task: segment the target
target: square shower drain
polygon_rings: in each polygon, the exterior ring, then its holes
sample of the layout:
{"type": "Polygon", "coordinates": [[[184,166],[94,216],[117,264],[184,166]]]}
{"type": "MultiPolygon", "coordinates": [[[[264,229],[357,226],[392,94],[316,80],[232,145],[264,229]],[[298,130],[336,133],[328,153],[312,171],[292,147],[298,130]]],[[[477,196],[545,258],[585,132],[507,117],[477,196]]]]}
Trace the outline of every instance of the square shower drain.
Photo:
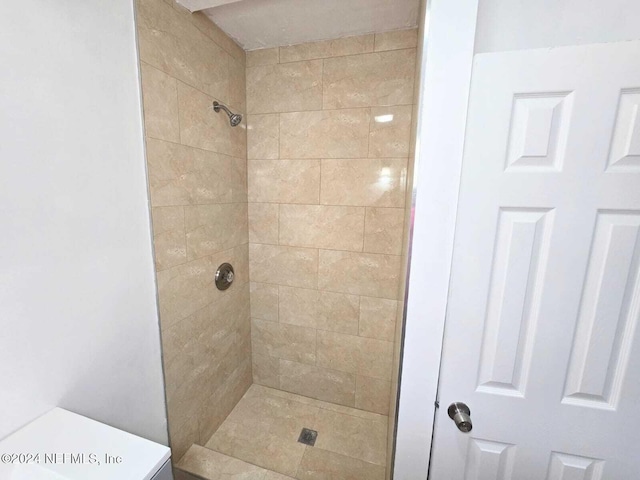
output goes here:
{"type": "Polygon", "coordinates": [[[314,446],[318,435],[317,431],[312,430],[307,428],[303,428],[299,437],[298,442],[311,446],[314,446]]]}

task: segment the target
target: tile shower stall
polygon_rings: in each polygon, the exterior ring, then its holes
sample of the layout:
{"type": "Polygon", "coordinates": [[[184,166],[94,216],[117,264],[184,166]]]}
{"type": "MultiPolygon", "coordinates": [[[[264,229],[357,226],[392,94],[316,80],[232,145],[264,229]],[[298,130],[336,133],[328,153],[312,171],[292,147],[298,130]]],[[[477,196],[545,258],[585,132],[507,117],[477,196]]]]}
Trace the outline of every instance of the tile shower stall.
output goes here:
{"type": "Polygon", "coordinates": [[[174,460],[186,471],[214,480],[233,473],[259,480],[332,478],[382,480],[388,475],[398,367],[397,359],[407,245],[415,96],[417,30],[406,30],[246,52],[201,13],[191,14],[169,0],[137,0],[137,9],[149,185],[151,197],[170,437],[174,460]],[[232,263],[236,276],[230,289],[218,291],[213,280],[219,264],[232,263]],[[211,109],[214,99],[244,116],[239,126],[231,128],[228,117],[211,109]],[[318,432],[313,446],[298,442],[303,427],[318,432]]]}

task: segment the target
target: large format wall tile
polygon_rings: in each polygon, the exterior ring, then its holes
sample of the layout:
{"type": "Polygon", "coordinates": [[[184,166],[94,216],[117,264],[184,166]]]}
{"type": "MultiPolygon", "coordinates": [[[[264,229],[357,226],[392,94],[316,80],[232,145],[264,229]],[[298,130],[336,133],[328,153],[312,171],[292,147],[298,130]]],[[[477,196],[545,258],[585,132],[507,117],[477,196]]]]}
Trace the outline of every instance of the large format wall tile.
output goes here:
{"type": "MultiPolygon", "coordinates": [[[[266,351],[264,339],[259,341],[260,353],[253,352],[254,382],[386,415],[390,406],[391,353],[395,332],[398,289],[401,279],[402,240],[404,233],[407,166],[410,154],[417,30],[353,37],[255,51],[247,53],[248,125],[247,135],[249,220],[253,316],[274,339],[281,339],[284,327],[294,332],[316,332],[320,349],[314,361],[277,357],[302,354],[298,351],[288,352],[276,342],[266,351]]],[[[308,473],[324,475],[325,470],[308,473]]]]}
{"type": "Polygon", "coordinates": [[[249,319],[246,307],[249,293],[246,284],[235,288],[232,292],[164,331],[163,336],[165,373],[172,445],[176,442],[173,435],[186,429],[193,435],[191,441],[199,441],[200,433],[209,426],[220,423],[249,385],[246,369],[248,350],[249,319]],[[197,427],[198,435],[193,433],[194,419],[197,427]],[[211,412],[211,401],[218,409],[211,412]]]}
{"type": "Polygon", "coordinates": [[[246,358],[229,374],[224,376],[224,384],[210,396],[204,403],[200,411],[199,420],[199,428],[198,443],[202,444],[206,442],[211,436],[220,426],[228,415],[239,401],[250,386],[252,382],[251,372],[252,368],[250,359],[246,358]]]}
{"type": "Polygon", "coordinates": [[[414,48],[417,46],[418,38],[418,29],[409,29],[405,30],[393,31],[375,34],[375,51],[397,50],[399,49],[414,48]]]}
{"type": "Polygon", "coordinates": [[[266,114],[264,115],[249,115],[247,118],[247,138],[248,146],[247,155],[249,159],[277,159],[279,156],[279,114],[266,114]]]}
{"type": "Polygon", "coordinates": [[[310,364],[315,364],[316,356],[316,333],[315,329],[279,323],[253,319],[251,332],[252,348],[255,354],[268,356],[310,364]]]}
{"type": "Polygon", "coordinates": [[[280,115],[280,158],[354,158],[367,157],[370,114],[369,109],[352,109],[348,110],[337,110],[285,113],[280,115]]]}
{"type": "Polygon", "coordinates": [[[266,355],[263,355],[253,352],[253,381],[257,384],[274,388],[279,388],[280,384],[280,369],[279,367],[280,359],[266,355]]]}
{"type": "Polygon", "coordinates": [[[324,290],[383,298],[396,299],[399,282],[400,270],[400,257],[396,256],[339,251],[327,250],[320,250],[318,268],[318,287],[324,290]],[[336,272],[340,273],[340,281],[336,281],[336,272]]]}
{"type": "Polygon", "coordinates": [[[255,282],[274,283],[280,285],[295,286],[313,288],[317,288],[318,262],[318,250],[314,249],[256,244],[250,244],[251,279],[255,282]]]}
{"type": "Polygon", "coordinates": [[[192,24],[186,16],[181,15],[169,5],[160,0],[137,0],[138,12],[137,21],[139,37],[140,58],[145,62],[186,83],[216,98],[227,98],[229,81],[228,54],[192,24]]]}
{"type": "MultiPolygon", "coordinates": [[[[219,46],[223,49],[244,66],[246,65],[246,54],[244,50],[221,29],[214,23],[202,12],[191,13],[189,12],[185,12],[192,23],[203,33],[219,46]]],[[[170,0],[170,3],[175,6],[176,4],[174,0],[170,0]]]]}
{"type": "Polygon", "coordinates": [[[273,65],[279,63],[279,50],[276,46],[276,48],[261,49],[257,50],[249,51],[246,54],[246,64],[247,68],[252,67],[263,65],[273,65]]]}
{"type": "Polygon", "coordinates": [[[280,360],[280,388],[286,391],[321,400],[347,406],[355,406],[355,375],[347,373],[286,360],[280,360]]]}
{"type": "Polygon", "coordinates": [[[152,205],[159,206],[222,203],[239,202],[246,201],[246,162],[242,159],[222,155],[190,147],[148,138],[147,143],[147,155],[149,182],[152,205]]]}
{"type": "Polygon", "coordinates": [[[369,157],[408,157],[410,150],[410,132],[412,117],[412,105],[405,106],[381,107],[373,107],[371,110],[371,121],[369,139],[369,157]]]}
{"type": "Polygon", "coordinates": [[[278,286],[278,321],[283,323],[308,327],[313,328],[317,328],[318,305],[319,301],[320,291],[313,289],[278,286]]]}
{"type": "Polygon", "coordinates": [[[249,202],[303,203],[318,203],[320,186],[320,162],[316,160],[249,160],[248,167],[249,202]]]}
{"type": "Polygon", "coordinates": [[[398,301],[386,299],[367,297],[360,297],[360,309],[359,332],[360,336],[380,339],[390,341],[394,340],[398,301]]]}
{"type": "Polygon", "coordinates": [[[210,107],[214,98],[241,111],[245,109],[245,55],[242,49],[201,13],[192,14],[172,1],[156,0],[136,0],[140,49],[148,173],[153,218],[155,251],[163,347],[163,358],[172,456],[176,462],[192,444],[206,441],[219,426],[252,382],[247,202],[246,136],[244,126],[231,129],[225,115],[215,114],[210,107]],[[215,269],[225,261],[234,264],[236,279],[231,288],[221,293],[213,284],[215,269]]]}
{"type": "Polygon", "coordinates": [[[214,285],[215,265],[207,258],[202,258],[167,270],[159,271],[157,275],[161,322],[164,330],[176,322],[196,312],[213,301],[214,285]]]}
{"type": "Polygon", "coordinates": [[[149,65],[141,63],[141,76],[143,91],[143,102],[146,134],[151,137],[174,142],[179,142],[180,137],[178,113],[178,102],[177,83],[176,79],[149,65]]]}
{"type": "Polygon", "coordinates": [[[358,375],[356,379],[356,407],[364,410],[378,413],[384,415],[388,415],[389,411],[391,391],[391,385],[390,381],[358,375]]]}
{"type": "Polygon", "coordinates": [[[280,63],[294,62],[299,61],[340,56],[359,54],[372,52],[374,48],[374,35],[361,35],[330,40],[280,47],[279,58],[280,63]]]}
{"type": "Polygon", "coordinates": [[[172,424],[171,417],[172,410],[168,409],[170,442],[172,458],[180,459],[193,444],[195,440],[199,440],[198,418],[194,416],[189,418],[188,421],[182,424],[172,424]]]}
{"type": "Polygon", "coordinates": [[[228,100],[230,108],[237,110],[240,112],[246,112],[246,82],[245,67],[243,63],[239,60],[229,57],[229,100],[228,100]]]}
{"type": "Polygon", "coordinates": [[[184,208],[180,206],[175,207],[153,207],[152,212],[156,267],[159,271],[186,262],[187,256],[185,233],[184,214],[184,208]]]}
{"type": "Polygon", "coordinates": [[[251,282],[250,286],[251,298],[251,318],[271,321],[278,322],[278,313],[279,289],[278,285],[274,285],[265,283],[251,282]]]}
{"type": "Polygon", "coordinates": [[[248,243],[247,216],[247,203],[233,203],[229,204],[185,206],[185,227],[188,259],[190,260],[210,255],[237,245],[248,243]]]}
{"type": "Polygon", "coordinates": [[[404,207],[407,167],[407,159],[326,159],[321,161],[321,204],[330,205],[376,206],[381,207],[404,207]]]}
{"type": "Polygon", "coordinates": [[[320,291],[318,310],[318,315],[316,321],[316,327],[320,330],[325,330],[349,334],[356,334],[357,313],[360,307],[360,300],[357,296],[325,291],[320,291]]]}
{"type": "Polygon", "coordinates": [[[250,203],[248,209],[249,233],[249,240],[251,243],[274,244],[278,244],[279,214],[279,205],[270,203],[250,203]]]}
{"type": "Polygon", "coordinates": [[[392,351],[394,345],[390,342],[319,330],[317,334],[317,365],[328,368],[359,375],[387,380],[391,380],[392,351]]]}
{"type": "Polygon", "coordinates": [[[208,305],[222,296],[231,294],[233,290],[220,291],[216,289],[214,283],[215,271],[220,264],[227,262],[233,264],[236,274],[235,283],[239,286],[248,281],[248,270],[246,245],[241,245],[227,250],[158,272],[157,276],[161,322],[163,330],[169,326],[208,305]]]}
{"type": "Polygon", "coordinates": [[[404,209],[398,208],[385,208],[367,207],[365,217],[364,252],[392,254],[400,255],[402,250],[402,241],[404,229],[405,217],[404,209]]]}
{"type": "Polygon", "coordinates": [[[178,86],[178,98],[180,114],[180,131],[181,143],[195,147],[220,153],[241,158],[246,158],[246,135],[244,122],[236,127],[230,127],[227,115],[223,113],[216,114],[212,109],[214,98],[199,91],[179,81],[178,86]]]}
{"type": "Polygon", "coordinates": [[[415,63],[416,49],[409,49],[390,52],[382,52],[332,58],[324,60],[323,79],[323,105],[324,109],[363,107],[383,105],[411,105],[413,101],[413,86],[415,71],[415,63]]]}
{"type": "Polygon", "coordinates": [[[244,359],[248,358],[249,338],[249,312],[247,306],[249,295],[248,285],[244,284],[236,287],[230,293],[219,298],[168,329],[167,334],[176,338],[175,330],[184,341],[171,346],[177,350],[169,356],[172,360],[165,371],[168,380],[167,389],[167,398],[179,398],[181,394],[180,389],[185,383],[193,383],[198,391],[208,396],[223,385],[227,378],[244,359]]]}
{"type": "Polygon", "coordinates": [[[322,108],[322,71],[323,67],[321,59],[287,64],[264,65],[247,68],[247,102],[249,113],[266,113],[311,110],[317,110],[322,108]]]}
{"type": "Polygon", "coordinates": [[[356,207],[324,206],[317,205],[281,205],[279,219],[279,243],[282,245],[361,251],[363,246],[364,220],[364,209],[356,207]]]}
{"type": "Polygon", "coordinates": [[[360,300],[358,296],[317,290],[279,286],[279,322],[285,323],[356,335],[358,334],[358,321],[360,313],[360,300]]]}

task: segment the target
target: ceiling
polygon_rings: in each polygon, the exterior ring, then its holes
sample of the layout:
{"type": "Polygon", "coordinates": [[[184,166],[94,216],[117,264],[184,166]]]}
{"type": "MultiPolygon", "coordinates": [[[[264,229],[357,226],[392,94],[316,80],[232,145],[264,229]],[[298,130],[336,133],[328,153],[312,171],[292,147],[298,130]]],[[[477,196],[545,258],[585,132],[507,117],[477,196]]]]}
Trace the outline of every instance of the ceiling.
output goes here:
{"type": "Polygon", "coordinates": [[[419,5],[419,0],[177,0],[192,11],[203,10],[205,14],[246,50],[251,50],[323,40],[369,33],[375,33],[416,27],[419,5]]]}

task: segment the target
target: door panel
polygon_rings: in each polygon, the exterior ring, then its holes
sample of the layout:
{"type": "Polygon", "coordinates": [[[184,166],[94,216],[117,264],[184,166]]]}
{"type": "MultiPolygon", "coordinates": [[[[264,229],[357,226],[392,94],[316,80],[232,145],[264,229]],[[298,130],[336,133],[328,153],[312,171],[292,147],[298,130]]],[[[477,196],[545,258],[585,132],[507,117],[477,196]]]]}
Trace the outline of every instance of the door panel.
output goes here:
{"type": "Polygon", "coordinates": [[[636,326],[640,316],[640,62],[640,42],[621,43],[476,55],[474,63],[440,382],[430,479],[621,480],[640,478],[640,434],[640,343],[636,326]],[[460,433],[447,415],[448,404],[461,401],[470,406],[474,429],[468,434],[460,433]]]}
{"type": "Polygon", "coordinates": [[[602,473],[603,461],[582,457],[552,452],[547,479],[550,480],[598,480],[602,479],[602,473]]]}
{"type": "Polygon", "coordinates": [[[547,209],[500,208],[491,276],[485,329],[482,341],[478,384],[476,390],[494,394],[524,397],[528,373],[530,367],[534,333],[538,317],[540,297],[548,255],[549,240],[553,221],[553,210],[547,209]]]}
{"type": "Polygon", "coordinates": [[[597,215],[593,244],[578,316],[577,326],[568,371],[567,381],[562,402],[579,406],[608,409],[615,411],[624,379],[638,319],[639,264],[640,256],[639,240],[640,212],[600,211],[597,215]]]}
{"type": "Polygon", "coordinates": [[[513,466],[513,456],[514,452],[513,445],[475,439],[470,441],[467,453],[465,472],[465,480],[479,480],[483,479],[510,480],[513,466]]]}

